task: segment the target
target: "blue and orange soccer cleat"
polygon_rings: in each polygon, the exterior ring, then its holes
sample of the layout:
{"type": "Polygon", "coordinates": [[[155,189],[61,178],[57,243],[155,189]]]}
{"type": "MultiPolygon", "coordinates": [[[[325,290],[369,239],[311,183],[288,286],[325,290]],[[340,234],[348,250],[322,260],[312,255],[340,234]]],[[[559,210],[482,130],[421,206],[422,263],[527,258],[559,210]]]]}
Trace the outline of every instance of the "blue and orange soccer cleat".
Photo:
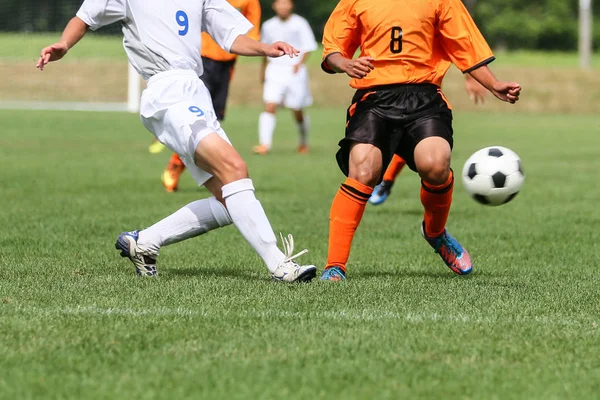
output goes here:
{"type": "Polygon", "coordinates": [[[472,273],[472,263],[470,255],[464,247],[445,230],[442,234],[434,238],[428,237],[425,232],[425,223],[423,222],[421,229],[423,236],[431,246],[440,256],[447,266],[455,273],[461,275],[466,275],[472,273]]]}
{"type": "Polygon", "coordinates": [[[332,267],[327,268],[324,270],[320,279],[322,281],[345,281],[346,279],[345,273],[343,271],[340,267],[336,266],[332,266],[332,267]]]}
{"type": "Polygon", "coordinates": [[[370,198],[369,197],[369,202],[374,205],[379,205],[385,202],[388,198],[391,193],[391,189],[393,185],[394,181],[383,181],[375,187],[373,192],[370,198]]]}
{"type": "Polygon", "coordinates": [[[119,236],[114,247],[122,253],[119,254],[123,257],[128,257],[134,265],[139,276],[143,276],[156,277],[158,274],[156,264],[156,256],[147,255],[142,252],[137,245],[137,243],[139,236],[139,231],[124,232],[119,236]]]}

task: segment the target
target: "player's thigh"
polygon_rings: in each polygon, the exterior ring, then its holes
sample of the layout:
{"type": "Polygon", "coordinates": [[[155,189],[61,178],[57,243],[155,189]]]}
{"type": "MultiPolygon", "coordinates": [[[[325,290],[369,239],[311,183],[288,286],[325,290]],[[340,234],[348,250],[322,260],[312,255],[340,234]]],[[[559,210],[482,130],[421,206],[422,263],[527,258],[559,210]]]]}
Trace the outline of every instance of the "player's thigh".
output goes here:
{"type": "Polygon", "coordinates": [[[336,156],[339,167],[346,175],[354,178],[368,185],[379,183],[382,173],[382,165],[388,165],[394,153],[396,140],[388,121],[377,113],[370,105],[361,106],[360,103],[355,103],[348,109],[347,123],[345,136],[339,144],[340,148],[336,156]],[[362,144],[370,146],[357,146],[357,144],[362,144]]]}
{"type": "Polygon", "coordinates": [[[210,135],[215,135],[224,143],[231,147],[229,140],[216,118],[208,92],[201,84],[189,93],[180,95],[186,100],[165,106],[150,116],[142,114],[142,121],[155,135],[158,139],[170,149],[179,155],[198,185],[204,184],[213,174],[212,170],[196,165],[196,150],[203,139],[210,135]]]}
{"type": "Polygon", "coordinates": [[[436,183],[435,181],[447,179],[451,162],[451,155],[453,144],[452,118],[444,114],[436,114],[429,116],[423,117],[415,121],[407,127],[407,137],[412,145],[412,149],[408,146],[406,156],[415,169],[423,178],[432,183],[436,183]]]}
{"type": "Polygon", "coordinates": [[[383,166],[382,151],[377,147],[371,144],[354,142],[350,145],[349,154],[348,177],[356,180],[363,184],[373,187],[380,182],[383,166]]]}
{"type": "Polygon", "coordinates": [[[241,156],[233,147],[226,136],[219,135],[215,132],[207,135],[197,144],[195,155],[195,163],[201,170],[206,171],[220,180],[224,185],[248,177],[247,167],[241,156]]]}

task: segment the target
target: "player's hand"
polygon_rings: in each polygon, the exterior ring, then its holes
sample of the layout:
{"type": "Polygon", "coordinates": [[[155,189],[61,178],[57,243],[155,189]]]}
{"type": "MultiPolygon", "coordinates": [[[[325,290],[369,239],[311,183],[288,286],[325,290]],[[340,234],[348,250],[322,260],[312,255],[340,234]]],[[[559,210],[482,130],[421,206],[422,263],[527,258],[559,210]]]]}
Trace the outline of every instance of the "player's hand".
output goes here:
{"type": "Polygon", "coordinates": [[[68,46],[64,43],[59,42],[47,47],[43,49],[37,63],[37,69],[43,70],[46,65],[50,62],[59,60],[65,56],[68,51],[68,46]]]}
{"type": "Polygon", "coordinates": [[[297,56],[300,52],[292,46],[284,42],[277,42],[266,46],[265,51],[265,56],[270,57],[279,57],[287,55],[291,58],[297,56]]]}
{"type": "Polygon", "coordinates": [[[354,60],[349,60],[345,61],[341,66],[340,64],[340,69],[350,77],[352,78],[361,79],[367,76],[374,68],[372,62],[375,60],[371,57],[361,57],[354,60]]]}
{"type": "Polygon", "coordinates": [[[483,104],[488,93],[487,89],[478,82],[473,78],[469,76],[465,80],[465,89],[471,100],[473,100],[475,104],[483,104]]]}
{"type": "Polygon", "coordinates": [[[508,102],[512,104],[516,103],[519,99],[521,91],[521,87],[518,83],[514,82],[496,82],[493,86],[492,93],[499,99],[503,101],[508,102]]]}

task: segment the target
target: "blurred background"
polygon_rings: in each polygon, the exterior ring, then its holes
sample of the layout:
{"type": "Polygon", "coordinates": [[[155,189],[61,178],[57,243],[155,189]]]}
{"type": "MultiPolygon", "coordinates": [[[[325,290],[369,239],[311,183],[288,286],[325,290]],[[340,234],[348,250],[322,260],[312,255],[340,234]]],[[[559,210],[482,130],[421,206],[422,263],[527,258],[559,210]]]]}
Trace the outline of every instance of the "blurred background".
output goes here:
{"type": "MultiPolygon", "coordinates": [[[[593,53],[600,45],[600,5],[593,9],[591,0],[464,0],[478,25],[496,53],[497,60],[490,66],[501,79],[520,81],[524,89],[523,101],[510,111],[595,113],[600,111],[600,78],[597,73],[598,61],[593,53]]],[[[117,24],[91,34],[71,52],[60,68],[50,67],[43,74],[36,71],[34,64],[40,48],[57,40],[66,23],[77,11],[82,0],[0,0],[0,74],[5,78],[0,81],[0,108],[45,108],[122,110],[135,109],[131,90],[139,91],[128,72],[127,60],[121,47],[120,28],[117,24]]],[[[311,77],[316,106],[346,106],[351,91],[344,76],[331,77],[319,71],[320,53],[311,57],[311,77]]],[[[236,73],[230,99],[230,105],[260,106],[262,89],[258,78],[258,60],[242,59],[236,73]]],[[[296,12],[309,20],[317,38],[321,37],[324,25],[337,0],[297,0],[296,12]]],[[[456,109],[479,109],[494,110],[503,107],[499,102],[489,102],[481,107],[473,105],[464,93],[461,73],[452,68],[443,89],[456,109]]],[[[264,21],[273,15],[270,0],[261,0],[264,21]]]]}

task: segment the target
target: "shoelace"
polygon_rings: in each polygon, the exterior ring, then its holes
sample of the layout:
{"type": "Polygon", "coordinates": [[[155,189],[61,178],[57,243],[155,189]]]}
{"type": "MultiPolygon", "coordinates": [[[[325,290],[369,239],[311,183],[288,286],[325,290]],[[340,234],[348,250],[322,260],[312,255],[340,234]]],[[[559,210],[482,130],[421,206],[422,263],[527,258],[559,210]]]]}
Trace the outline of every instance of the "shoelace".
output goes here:
{"type": "Polygon", "coordinates": [[[286,239],[280,232],[280,237],[283,245],[285,258],[284,263],[292,261],[297,258],[307,253],[309,251],[305,249],[298,253],[294,255],[292,255],[294,248],[294,243],[293,236],[289,233],[286,239]]]}

